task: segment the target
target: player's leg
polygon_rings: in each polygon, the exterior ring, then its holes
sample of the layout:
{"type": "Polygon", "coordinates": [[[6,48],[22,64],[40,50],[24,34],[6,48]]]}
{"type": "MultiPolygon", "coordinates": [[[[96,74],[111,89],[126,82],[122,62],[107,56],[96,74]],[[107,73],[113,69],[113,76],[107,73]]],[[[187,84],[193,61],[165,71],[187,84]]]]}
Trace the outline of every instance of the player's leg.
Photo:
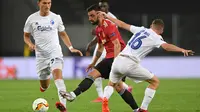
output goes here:
{"type": "Polygon", "coordinates": [[[144,110],[148,110],[148,107],[155,95],[155,94],[160,82],[159,83],[159,79],[154,75],[155,76],[151,75],[154,76],[150,79],[146,80],[149,84],[150,85],[146,88],[144,97],[141,105],[141,109],[144,110]]]}
{"type": "Polygon", "coordinates": [[[124,75],[126,72],[126,68],[129,68],[125,66],[127,66],[127,65],[124,61],[124,59],[120,59],[123,57],[117,57],[114,62],[113,61],[112,67],[109,78],[110,82],[109,80],[108,86],[105,87],[104,92],[104,99],[102,105],[102,110],[106,112],[108,112],[105,110],[108,110],[107,102],[110,97],[113,93],[113,86],[116,90],[127,104],[135,111],[139,108],[138,107],[132,95],[128,90],[124,88],[123,83],[121,80],[125,75],[124,75]]]}
{"type": "Polygon", "coordinates": [[[43,92],[44,92],[49,88],[50,84],[50,75],[49,68],[44,68],[46,69],[43,69],[38,72],[39,76],[40,84],[40,91],[43,92]]]}
{"type": "Polygon", "coordinates": [[[50,83],[50,79],[45,79],[47,80],[42,79],[41,81],[40,79],[40,90],[41,92],[45,92],[49,87],[50,83]]]}
{"type": "MultiPolygon", "coordinates": [[[[95,80],[94,82],[98,96],[99,97],[92,101],[95,102],[101,102],[103,97],[103,93],[102,78],[100,77],[96,79],[95,80]]],[[[96,65],[102,61],[105,57],[106,53],[105,49],[104,49],[101,56],[98,60],[96,64],[96,65]]],[[[97,44],[94,51],[93,56],[93,58],[97,55],[95,54],[97,50],[98,46],[98,44],[97,44]]]]}
{"type": "Polygon", "coordinates": [[[96,78],[101,77],[106,78],[108,78],[104,76],[110,76],[108,75],[103,75],[101,74],[106,74],[107,72],[110,73],[107,71],[110,71],[110,69],[108,70],[106,69],[109,68],[111,66],[112,62],[113,59],[105,59],[101,61],[88,75],[78,86],[73,92],[67,93],[59,93],[65,98],[69,101],[72,101],[78,96],[82,93],[89,89],[93,83],[96,78]]]}
{"type": "Polygon", "coordinates": [[[130,75],[128,76],[130,77],[137,80],[144,81],[144,80],[148,82],[149,82],[150,85],[146,88],[144,97],[140,108],[141,108],[140,111],[143,112],[147,112],[148,108],[148,107],[154,96],[159,85],[159,81],[158,78],[151,73],[146,69],[141,66],[142,65],[136,64],[135,63],[135,67],[133,64],[133,68],[135,69],[131,69],[129,72],[130,75]]]}
{"type": "Polygon", "coordinates": [[[96,90],[98,94],[98,98],[97,98],[91,102],[101,102],[103,97],[103,91],[102,78],[101,77],[97,77],[99,78],[95,79],[94,83],[96,88],[96,90]]]}
{"type": "Polygon", "coordinates": [[[126,89],[130,92],[132,92],[132,87],[128,85],[124,82],[126,81],[126,77],[125,75],[122,79],[123,85],[125,89],[126,89]]]}
{"type": "Polygon", "coordinates": [[[68,101],[72,101],[76,99],[75,98],[89,89],[92,85],[95,79],[101,76],[100,72],[96,69],[93,69],[84,80],[81,81],[81,82],[75,90],[69,93],[67,92],[60,91],[60,95],[61,94],[64,99],[65,97],[68,101]]]}
{"type": "Polygon", "coordinates": [[[51,59],[51,61],[50,66],[51,70],[54,80],[54,82],[56,86],[58,93],[59,101],[61,102],[56,102],[56,107],[62,112],[66,112],[66,99],[61,96],[59,92],[62,91],[66,92],[66,88],[63,78],[62,74],[63,64],[63,59],[61,58],[53,58],[55,59],[51,59]]]}

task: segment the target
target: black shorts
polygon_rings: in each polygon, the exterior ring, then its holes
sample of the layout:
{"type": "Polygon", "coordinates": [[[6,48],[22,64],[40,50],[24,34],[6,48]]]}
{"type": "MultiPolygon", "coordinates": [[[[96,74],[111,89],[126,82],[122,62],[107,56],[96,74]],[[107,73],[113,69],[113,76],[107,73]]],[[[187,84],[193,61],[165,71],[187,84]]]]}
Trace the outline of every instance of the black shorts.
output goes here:
{"type": "Polygon", "coordinates": [[[107,79],[109,79],[109,75],[110,75],[111,68],[114,58],[106,58],[104,59],[94,67],[94,68],[100,72],[101,73],[101,77],[107,79]]]}

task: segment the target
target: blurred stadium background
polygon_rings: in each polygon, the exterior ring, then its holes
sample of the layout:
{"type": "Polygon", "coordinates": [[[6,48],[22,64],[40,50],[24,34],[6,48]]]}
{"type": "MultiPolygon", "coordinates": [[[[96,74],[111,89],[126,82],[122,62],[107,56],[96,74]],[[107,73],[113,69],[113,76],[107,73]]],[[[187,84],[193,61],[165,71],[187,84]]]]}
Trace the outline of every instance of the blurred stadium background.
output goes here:
{"type": "MultiPolygon", "coordinates": [[[[170,53],[160,49],[155,50],[142,61],[142,65],[144,66],[157,75],[161,80],[161,85],[156,95],[149,108],[149,112],[200,112],[200,59],[200,50],[199,46],[200,40],[200,16],[198,6],[194,4],[176,4],[165,1],[156,2],[147,2],[145,3],[129,0],[118,1],[114,0],[109,0],[110,7],[110,11],[120,19],[130,24],[141,25],[148,27],[152,20],[156,18],[160,18],[164,20],[165,24],[165,31],[163,35],[165,41],[169,42],[181,47],[194,50],[196,52],[195,56],[187,57],[183,57],[181,53],[170,53]]],[[[25,21],[30,14],[38,10],[37,4],[37,0],[1,0],[0,3],[1,10],[0,11],[0,90],[0,112],[32,112],[31,105],[33,100],[39,97],[44,97],[50,102],[50,112],[56,112],[54,104],[57,99],[56,89],[52,80],[51,88],[46,93],[40,93],[39,88],[39,83],[37,80],[37,75],[35,69],[35,61],[34,52],[29,51],[23,40],[23,29],[25,21]]],[[[81,49],[84,54],[85,52],[85,48],[87,44],[93,37],[90,30],[94,27],[89,23],[85,9],[90,5],[99,1],[97,0],[52,0],[52,11],[61,15],[68,34],[74,47],[81,49]]],[[[86,77],[85,69],[91,61],[92,57],[80,57],[75,54],[71,54],[68,49],[61,40],[61,44],[64,56],[65,64],[63,72],[64,77],[66,80],[67,90],[73,90],[78,85],[82,78],[86,77]]],[[[69,112],[101,112],[101,104],[96,104],[89,102],[98,96],[97,95],[94,86],[90,90],[81,96],[73,103],[68,103],[69,112]]],[[[112,112],[130,112],[130,108],[125,104],[119,96],[115,93],[111,99],[110,104],[112,112]]],[[[142,100],[146,83],[136,84],[129,80],[126,81],[134,87],[133,94],[140,105],[142,100]]],[[[123,29],[119,29],[126,42],[130,38],[131,34],[123,29]]],[[[91,51],[93,54],[94,47],[91,51]]],[[[104,85],[108,82],[104,81],[104,85]]]]}

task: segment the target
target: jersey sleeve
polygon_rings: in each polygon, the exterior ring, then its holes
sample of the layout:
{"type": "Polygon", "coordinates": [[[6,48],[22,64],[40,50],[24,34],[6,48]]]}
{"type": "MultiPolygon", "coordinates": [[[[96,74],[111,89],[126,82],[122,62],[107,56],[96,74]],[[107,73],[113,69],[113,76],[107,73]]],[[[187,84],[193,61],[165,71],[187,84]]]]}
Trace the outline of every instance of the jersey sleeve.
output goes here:
{"type": "Polygon", "coordinates": [[[108,38],[110,38],[111,42],[112,41],[116,39],[118,35],[117,34],[117,28],[115,24],[112,23],[108,24],[108,25],[105,30],[107,32],[105,32],[108,38]]]}
{"type": "Polygon", "coordinates": [[[64,27],[62,19],[60,15],[58,15],[58,22],[59,20],[58,25],[58,31],[61,32],[65,30],[65,25],[64,27]]]}
{"type": "Polygon", "coordinates": [[[163,40],[162,36],[158,36],[160,37],[155,37],[155,47],[159,48],[162,44],[167,43],[163,40]]]}
{"type": "Polygon", "coordinates": [[[24,32],[31,33],[32,32],[31,21],[31,17],[29,16],[26,21],[24,27],[24,32]]]}
{"type": "Polygon", "coordinates": [[[139,31],[145,27],[140,27],[132,25],[130,26],[130,30],[133,34],[139,31]]]}

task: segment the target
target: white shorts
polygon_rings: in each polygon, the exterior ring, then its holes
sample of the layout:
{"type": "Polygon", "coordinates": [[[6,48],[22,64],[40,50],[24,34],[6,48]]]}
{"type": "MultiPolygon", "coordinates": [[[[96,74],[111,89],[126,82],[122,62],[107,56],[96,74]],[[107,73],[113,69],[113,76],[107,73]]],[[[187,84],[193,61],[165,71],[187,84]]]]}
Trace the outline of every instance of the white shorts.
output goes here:
{"type": "MultiPolygon", "coordinates": [[[[103,60],[106,56],[106,51],[104,47],[102,54],[99,58],[96,64],[96,65],[103,60]]],[[[93,60],[95,58],[98,47],[98,44],[97,44],[93,53],[93,60]]]]}
{"type": "Polygon", "coordinates": [[[126,76],[131,79],[135,81],[136,83],[149,79],[153,78],[154,74],[150,73],[150,72],[135,61],[132,59],[128,57],[124,57],[119,55],[120,56],[117,56],[114,60],[110,74],[109,79],[111,82],[116,83],[120,81],[121,81],[121,79],[125,76],[126,76]]]}
{"type": "Polygon", "coordinates": [[[37,73],[39,76],[39,80],[46,80],[50,78],[50,76],[51,72],[55,69],[61,69],[62,71],[63,67],[63,58],[53,58],[51,59],[37,59],[36,65],[37,73]]]}

